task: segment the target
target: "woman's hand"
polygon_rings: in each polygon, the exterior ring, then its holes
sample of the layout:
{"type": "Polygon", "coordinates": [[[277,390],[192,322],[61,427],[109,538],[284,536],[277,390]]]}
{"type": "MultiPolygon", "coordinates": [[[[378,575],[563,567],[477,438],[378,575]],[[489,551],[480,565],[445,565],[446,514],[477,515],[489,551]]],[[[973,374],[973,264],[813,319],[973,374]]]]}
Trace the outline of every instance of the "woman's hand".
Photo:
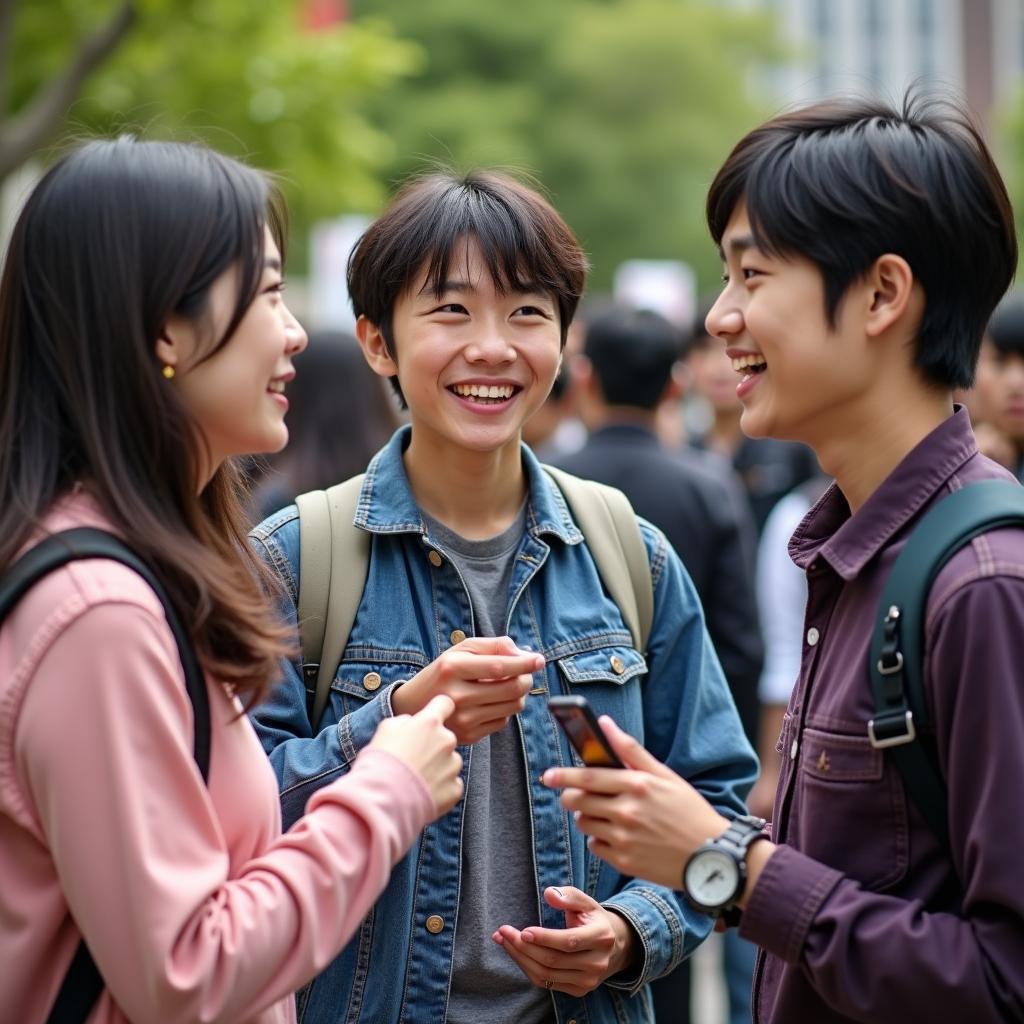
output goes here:
{"type": "Polygon", "coordinates": [[[577,827],[587,835],[590,850],[628,876],[643,878],[679,890],[684,864],[694,850],[708,839],[722,833],[730,824],[687,782],[648,753],[635,739],[621,730],[608,716],[601,716],[601,725],[626,769],[574,768],[551,768],[544,773],[543,784],[562,789],[561,805],[574,812],[577,827]]]}
{"type": "Polygon", "coordinates": [[[634,960],[636,937],[630,924],[615,912],[607,910],[581,890],[568,886],[560,888],[548,887],[543,896],[550,906],[565,911],[565,929],[551,929],[533,926],[520,930],[505,924],[492,935],[492,939],[502,946],[531,982],[538,987],[557,990],[581,998],[612,976],[628,968],[634,960]]]}
{"type": "Polygon", "coordinates": [[[455,751],[456,736],[443,724],[455,708],[452,700],[446,696],[436,696],[416,715],[401,715],[381,721],[368,747],[384,750],[403,761],[422,777],[434,800],[437,816],[445,814],[458,802],[463,792],[461,773],[463,762],[461,756],[455,751]]]}

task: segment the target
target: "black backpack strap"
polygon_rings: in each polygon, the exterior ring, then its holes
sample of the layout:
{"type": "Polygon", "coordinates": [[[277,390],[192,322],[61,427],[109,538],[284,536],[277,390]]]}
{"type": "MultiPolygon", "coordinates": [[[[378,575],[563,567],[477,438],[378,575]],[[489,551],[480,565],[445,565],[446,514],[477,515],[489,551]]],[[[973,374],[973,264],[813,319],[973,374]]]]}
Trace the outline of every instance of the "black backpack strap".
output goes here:
{"type": "MultiPolygon", "coordinates": [[[[0,582],[0,623],[31,587],[49,573],[71,561],[100,558],[116,561],[136,572],[153,590],[163,605],[168,624],[175,638],[183,668],[188,695],[193,707],[194,731],[194,756],[204,781],[208,780],[210,760],[211,730],[209,703],[204,677],[190,640],[178,614],[152,570],[118,538],[102,530],[90,528],[77,528],[52,535],[33,547],[11,567],[0,582]]],[[[83,938],[79,945],[48,1017],[48,1024],[74,1024],[85,1021],[103,990],[103,980],[83,938]]]]}
{"type": "Polygon", "coordinates": [[[921,734],[929,729],[923,678],[924,623],[928,594],[937,574],[958,549],[982,533],[1002,527],[1024,526],[1024,489],[1017,482],[990,480],[969,485],[938,502],[915,528],[896,561],[881,598],[870,650],[870,676],[876,714],[867,727],[872,746],[886,750],[902,775],[910,797],[944,845],[949,848],[947,792],[935,754],[922,742],[921,734]]]}

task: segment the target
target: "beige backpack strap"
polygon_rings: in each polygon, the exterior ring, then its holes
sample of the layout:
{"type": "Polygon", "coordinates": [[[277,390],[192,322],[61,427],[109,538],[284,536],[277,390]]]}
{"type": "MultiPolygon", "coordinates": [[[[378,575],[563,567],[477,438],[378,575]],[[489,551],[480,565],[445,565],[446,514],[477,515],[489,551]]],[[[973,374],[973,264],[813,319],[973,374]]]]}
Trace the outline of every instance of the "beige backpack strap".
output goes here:
{"type": "Polygon", "coordinates": [[[638,651],[645,654],[653,619],[653,585],[647,551],[635,514],[626,496],[619,490],[593,481],[583,480],[557,468],[545,465],[544,469],[556,483],[567,501],[574,519],[582,532],[603,582],[612,598],[618,606],[638,651]]]}
{"type": "Polygon", "coordinates": [[[364,588],[369,560],[371,534],[353,525],[363,480],[361,474],[324,491],[307,492],[296,499],[300,520],[299,587],[297,607],[309,720],[315,731],[328,702],[331,684],[345,648],[364,588]]]}

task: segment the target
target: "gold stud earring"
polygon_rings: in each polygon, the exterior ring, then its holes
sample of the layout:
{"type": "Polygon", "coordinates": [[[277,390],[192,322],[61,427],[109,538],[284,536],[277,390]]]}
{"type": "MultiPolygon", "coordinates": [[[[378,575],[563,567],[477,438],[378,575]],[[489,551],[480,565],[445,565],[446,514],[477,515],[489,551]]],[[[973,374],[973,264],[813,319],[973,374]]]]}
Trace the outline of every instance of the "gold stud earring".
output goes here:
{"type": "Polygon", "coordinates": [[[175,376],[175,370],[173,366],[169,364],[165,364],[162,369],[162,373],[165,379],[170,380],[175,376]]]}

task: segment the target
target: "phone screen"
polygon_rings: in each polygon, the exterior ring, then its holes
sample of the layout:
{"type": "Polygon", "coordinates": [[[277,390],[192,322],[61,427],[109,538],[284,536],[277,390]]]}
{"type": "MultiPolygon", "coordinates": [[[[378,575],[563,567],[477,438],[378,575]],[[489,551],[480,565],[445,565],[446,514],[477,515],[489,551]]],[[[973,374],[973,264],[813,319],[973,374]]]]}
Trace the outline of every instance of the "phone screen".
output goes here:
{"type": "Polygon", "coordinates": [[[589,706],[583,697],[553,697],[549,699],[550,710],[565,732],[570,742],[585,765],[593,767],[608,767],[621,768],[623,765],[610,746],[589,706]]]}

